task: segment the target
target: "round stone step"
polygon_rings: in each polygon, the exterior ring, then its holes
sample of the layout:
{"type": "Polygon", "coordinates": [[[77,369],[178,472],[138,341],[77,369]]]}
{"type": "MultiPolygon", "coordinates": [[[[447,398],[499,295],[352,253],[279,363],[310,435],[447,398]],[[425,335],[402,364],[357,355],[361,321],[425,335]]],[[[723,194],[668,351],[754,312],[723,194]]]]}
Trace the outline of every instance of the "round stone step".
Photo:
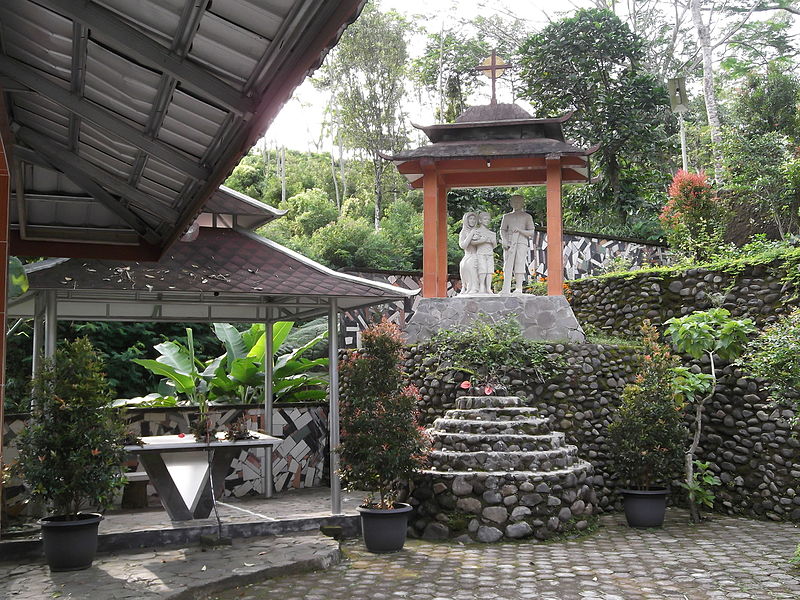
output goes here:
{"type": "Polygon", "coordinates": [[[494,472],[461,470],[445,471],[434,469],[427,469],[420,471],[421,475],[444,479],[461,476],[468,477],[494,477],[507,476],[512,477],[519,482],[529,482],[533,484],[540,482],[550,482],[558,484],[571,480],[583,482],[595,472],[591,463],[576,457],[571,465],[562,469],[556,469],[549,471],[498,471],[494,472]]]}
{"type": "Polygon", "coordinates": [[[577,448],[573,446],[566,446],[557,449],[528,452],[466,452],[437,450],[430,452],[430,465],[433,469],[441,471],[531,471],[544,472],[568,468],[573,465],[577,457],[577,448]]]}
{"type": "Polygon", "coordinates": [[[517,406],[523,405],[519,397],[513,396],[461,396],[456,399],[455,403],[457,409],[466,409],[517,406]]]}
{"type": "Polygon", "coordinates": [[[550,418],[532,417],[527,419],[499,421],[440,418],[436,419],[433,424],[433,429],[447,433],[478,434],[540,435],[551,433],[550,418]]]}
{"type": "Polygon", "coordinates": [[[429,430],[434,450],[448,450],[468,452],[473,451],[521,451],[526,452],[555,449],[564,446],[564,434],[560,432],[541,435],[495,434],[485,434],[448,433],[440,431],[429,430]]]}
{"type": "Polygon", "coordinates": [[[444,418],[451,419],[481,420],[486,421],[499,421],[520,420],[538,416],[538,410],[528,407],[485,407],[474,409],[453,409],[445,411],[444,418]]]}

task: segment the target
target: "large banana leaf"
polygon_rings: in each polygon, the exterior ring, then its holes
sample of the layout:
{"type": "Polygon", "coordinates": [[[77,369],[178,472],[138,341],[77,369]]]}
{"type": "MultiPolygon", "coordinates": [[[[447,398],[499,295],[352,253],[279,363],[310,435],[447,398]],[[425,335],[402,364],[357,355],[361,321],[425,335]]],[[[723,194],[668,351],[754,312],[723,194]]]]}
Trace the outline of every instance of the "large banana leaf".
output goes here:
{"type": "Polygon", "coordinates": [[[181,372],[171,365],[166,364],[157,360],[147,359],[132,359],[133,362],[146,368],[155,374],[165,377],[174,385],[176,391],[190,396],[194,393],[196,386],[196,379],[190,374],[181,372]]]}
{"type": "MultiPolygon", "coordinates": [[[[274,323],[273,328],[273,348],[275,352],[283,343],[291,330],[293,326],[293,322],[281,322],[274,323]]],[[[248,353],[248,356],[263,362],[265,351],[265,335],[263,332],[248,353]]]]}
{"type": "Polygon", "coordinates": [[[231,369],[233,361],[244,357],[248,354],[248,349],[241,333],[232,325],[228,323],[214,323],[213,328],[215,335],[223,344],[226,350],[226,359],[228,371],[231,369]]]}

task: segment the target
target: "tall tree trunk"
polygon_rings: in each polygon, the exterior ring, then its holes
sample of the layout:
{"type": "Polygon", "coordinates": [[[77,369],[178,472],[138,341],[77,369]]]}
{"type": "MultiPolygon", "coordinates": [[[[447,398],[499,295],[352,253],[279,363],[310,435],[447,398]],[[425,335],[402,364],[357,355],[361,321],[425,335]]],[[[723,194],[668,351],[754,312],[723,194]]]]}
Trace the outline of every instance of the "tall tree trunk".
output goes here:
{"type": "Polygon", "coordinates": [[[380,157],[376,156],[373,159],[374,172],[375,176],[375,203],[374,224],[376,232],[380,230],[380,220],[382,215],[383,193],[382,187],[383,169],[384,171],[383,161],[380,157]]]}
{"type": "Polygon", "coordinates": [[[703,83],[704,97],[709,125],[714,161],[714,173],[716,182],[721,185],[724,179],[721,128],[717,102],[714,86],[714,81],[712,49],[709,29],[703,21],[700,8],[701,0],[692,0],[691,4],[693,23],[697,32],[698,40],[702,52],[703,64],[703,83]]]}
{"type": "Polygon", "coordinates": [[[337,178],[336,167],[334,158],[333,153],[333,148],[331,148],[330,157],[330,163],[335,195],[337,210],[340,211],[341,207],[341,203],[339,189],[339,184],[337,178]]]}
{"type": "Polygon", "coordinates": [[[339,156],[340,174],[342,190],[341,194],[343,203],[347,196],[347,185],[345,165],[345,159],[343,149],[343,142],[341,132],[337,132],[338,138],[339,152],[339,156]]]}
{"type": "Polygon", "coordinates": [[[284,204],[286,200],[286,174],[285,165],[286,157],[285,146],[281,148],[280,159],[280,167],[281,189],[281,200],[284,204]]]}

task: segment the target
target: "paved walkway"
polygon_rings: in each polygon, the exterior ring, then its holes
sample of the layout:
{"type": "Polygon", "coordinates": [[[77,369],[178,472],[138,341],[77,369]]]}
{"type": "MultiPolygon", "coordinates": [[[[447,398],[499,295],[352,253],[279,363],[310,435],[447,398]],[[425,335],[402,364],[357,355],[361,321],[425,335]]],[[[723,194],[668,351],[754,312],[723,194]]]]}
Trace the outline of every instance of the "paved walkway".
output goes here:
{"type": "Polygon", "coordinates": [[[101,554],[90,570],[71,573],[50,573],[40,560],[0,563],[0,599],[33,600],[56,598],[95,600],[128,599],[134,600],[181,599],[205,597],[229,600],[379,600],[398,599],[421,600],[519,599],[554,600],[637,600],[800,599],[800,573],[787,563],[800,539],[800,528],[790,524],[719,517],[695,527],[688,525],[686,513],[670,509],[665,527],[660,530],[631,530],[618,515],[604,516],[599,530],[584,540],[547,543],[520,542],[485,545],[465,545],[409,540],[404,551],[390,555],[370,555],[358,540],[343,543],[345,560],[339,564],[338,543],[316,534],[233,540],[235,545],[203,551],[200,547],[101,554]],[[328,568],[317,572],[291,575],[286,573],[328,568]]]}
{"type": "Polygon", "coordinates": [[[397,599],[420,600],[591,600],[641,600],[800,599],[800,572],[787,563],[800,539],[800,528],[786,524],[719,517],[695,527],[688,525],[686,512],[670,510],[667,524],[660,530],[633,530],[624,525],[624,516],[604,516],[600,530],[584,540],[541,544],[526,542],[460,546],[456,544],[409,541],[404,551],[393,555],[370,555],[359,542],[346,542],[343,546],[347,560],[325,572],[284,578],[210,597],[221,600],[380,600],[397,599]]]}

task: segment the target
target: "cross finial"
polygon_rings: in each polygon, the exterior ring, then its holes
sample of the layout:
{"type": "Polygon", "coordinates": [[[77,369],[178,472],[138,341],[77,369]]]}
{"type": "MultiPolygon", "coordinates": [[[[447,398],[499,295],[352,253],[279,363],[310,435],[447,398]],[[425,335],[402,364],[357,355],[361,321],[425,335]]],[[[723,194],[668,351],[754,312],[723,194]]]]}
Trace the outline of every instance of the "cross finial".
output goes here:
{"type": "Polygon", "coordinates": [[[493,48],[491,56],[485,59],[481,65],[475,67],[475,69],[491,79],[492,91],[491,104],[496,104],[496,80],[503,75],[506,69],[512,66],[510,63],[506,63],[501,57],[497,56],[496,52],[493,48]]]}

